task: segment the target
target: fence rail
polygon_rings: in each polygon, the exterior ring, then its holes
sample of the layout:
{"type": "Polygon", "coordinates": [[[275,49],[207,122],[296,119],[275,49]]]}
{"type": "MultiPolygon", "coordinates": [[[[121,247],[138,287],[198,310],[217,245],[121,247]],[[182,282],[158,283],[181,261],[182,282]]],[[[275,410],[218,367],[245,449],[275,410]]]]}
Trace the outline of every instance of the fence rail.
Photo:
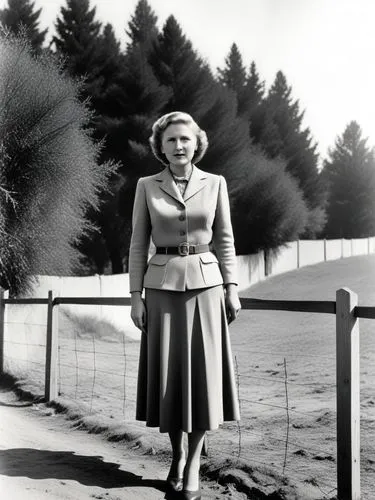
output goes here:
{"type": "MultiPolygon", "coordinates": [[[[346,288],[341,288],[336,295],[336,301],[313,301],[269,300],[241,298],[242,309],[319,313],[336,315],[336,379],[337,425],[336,431],[337,445],[337,491],[339,500],[360,500],[360,427],[359,336],[358,318],[375,319],[375,307],[358,306],[357,294],[346,288]]],[[[0,375],[4,369],[4,331],[7,304],[47,305],[47,315],[45,365],[45,398],[47,402],[58,397],[58,306],[64,304],[87,305],[130,306],[130,297],[55,297],[51,290],[46,299],[40,298],[20,299],[8,298],[7,292],[0,290],[0,375]]]]}

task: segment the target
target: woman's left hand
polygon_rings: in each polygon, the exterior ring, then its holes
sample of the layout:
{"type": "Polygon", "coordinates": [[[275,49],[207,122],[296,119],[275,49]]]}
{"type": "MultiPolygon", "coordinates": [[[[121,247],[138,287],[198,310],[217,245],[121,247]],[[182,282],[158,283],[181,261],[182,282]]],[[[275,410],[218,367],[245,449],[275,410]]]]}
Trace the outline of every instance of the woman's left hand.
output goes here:
{"type": "Polygon", "coordinates": [[[226,309],[228,324],[236,319],[241,309],[241,304],[238,295],[237,286],[233,284],[228,284],[226,288],[226,294],[225,299],[226,309]]]}

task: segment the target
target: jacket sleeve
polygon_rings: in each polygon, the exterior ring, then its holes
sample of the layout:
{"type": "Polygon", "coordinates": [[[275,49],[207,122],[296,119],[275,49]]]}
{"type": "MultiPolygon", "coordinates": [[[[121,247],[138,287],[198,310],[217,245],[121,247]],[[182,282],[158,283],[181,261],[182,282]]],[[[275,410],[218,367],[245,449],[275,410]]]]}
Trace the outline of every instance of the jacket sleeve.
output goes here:
{"type": "Polygon", "coordinates": [[[220,180],[217,204],[213,228],[213,242],[215,251],[219,261],[224,283],[225,284],[231,283],[238,284],[237,269],[237,261],[235,252],[233,232],[231,221],[229,199],[226,181],[224,177],[220,175],[220,180]]]}
{"type": "Polygon", "coordinates": [[[149,248],[151,229],[151,224],[150,217],[147,205],[145,188],[144,183],[144,179],[140,178],[137,184],[133,208],[132,223],[132,232],[129,255],[129,274],[130,292],[138,291],[142,292],[143,288],[143,280],[147,265],[148,252],[149,248]]]}

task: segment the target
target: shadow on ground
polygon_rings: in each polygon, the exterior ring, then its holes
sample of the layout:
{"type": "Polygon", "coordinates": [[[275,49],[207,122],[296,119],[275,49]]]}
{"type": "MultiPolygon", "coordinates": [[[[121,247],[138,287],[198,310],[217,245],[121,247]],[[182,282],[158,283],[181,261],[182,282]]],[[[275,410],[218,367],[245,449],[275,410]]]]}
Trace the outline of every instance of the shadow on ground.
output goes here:
{"type": "Polygon", "coordinates": [[[13,448],[15,449],[0,450],[0,475],[27,477],[34,479],[49,479],[74,480],[84,485],[106,488],[150,487],[165,493],[165,482],[161,480],[144,479],[140,476],[120,469],[118,464],[103,461],[101,456],[89,456],[79,455],[69,451],[51,451],[28,448],[13,448]]]}

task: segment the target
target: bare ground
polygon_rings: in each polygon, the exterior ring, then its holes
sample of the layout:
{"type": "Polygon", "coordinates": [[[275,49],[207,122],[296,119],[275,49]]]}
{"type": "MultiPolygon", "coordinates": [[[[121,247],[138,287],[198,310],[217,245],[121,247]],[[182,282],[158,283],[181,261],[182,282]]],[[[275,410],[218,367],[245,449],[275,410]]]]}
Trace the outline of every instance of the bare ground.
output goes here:
{"type": "MultiPolygon", "coordinates": [[[[312,500],[334,498],[336,488],[335,395],[335,316],[271,311],[243,311],[231,328],[233,352],[238,363],[242,421],[238,429],[235,423],[226,424],[220,432],[209,433],[209,458],[202,466],[203,475],[217,481],[205,485],[205,498],[244,498],[230,488],[218,487],[216,482],[236,485],[252,499],[285,499],[312,500]],[[289,408],[290,425],[286,422],[285,405],[289,408]],[[288,380],[288,402],[284,389],[288,380]]],[[[118,466],[118,470],[141,476],[141,486],[117,484],[106,489],[94,483],[103,496],[64,496],[60,486],[60,496],[47,498],[164,498],[164,492],[157,489],[160,483],[152,483],[152,492],[140,497],[143,488],[151,488],[146,479],[163,479],[167,473],[167,440],[165,436],[134,421],[135,385],[139,343],[125,337],[116,339],[104,333],[77,334],[61,321],[59,352],[59,397],[54,408],[69,412],[68,418],[75,416],[75,422],[65,423],[66,434],[80,436],[72,441],[82,444],[84,432],[71,429],[76,426],[94,433],[102,432],[104,437],[95,436],[95,455],[99,449],[99,441],[105,438],[110,441],[102,446],[118,451],[119,458],[109,456],[100,450],[101,464],[107,461],[118,466]],[[156,452],[157,456],[148,456],[149,452],[156,452]],[[113,439],[122,441],[115,445],[113,439]]],[[[335,300],[335,291],[345,285],[358,293],[360,305],[375,305],[375,255],[344,259],[312,266],[271,278],[243,292],[243,296],[268,299],[335,300]]],[[[375,411],[373,392],[375,372],[374,320],[360,320],[361,344],[361,477],[363,500],[374,499],[375,470],[374,465],[375,411]]],[[[21,377],[34,378],[39,389],[43,387],[44,360],[43,328],[39,339],[31,324],[28,335],[12,330],[13,351],[8,347],[8,354],[16,357],[21,377]],[[26,340],[29,361],[22,362],[21,347],[26,340]]],[[[81,455],[79,465],[90,455],[70,446],[70,451],[81,455]]],[[[94,468],[96,479],[105,477],[105,468],[94,468]]],[[[53,408],[31,411],[31,415],[56,412],[53,408]]],[[[9,363],[10,371],[16,374],[16,366],[9,363]]],[[[46,498],[30,494],[26,498],[46,498]]],[[[47,436],[45,443],[54,442],[47,436]]],[[[62,418],[54,416],[53,422],[62,418]]]]}
{"type": "MultiPolygon", "coordinates": [[[[101,436],[89,434],[85,431],[73,428],[65,418],[43,404],[19,400],[11,389],[4,387],[0,389],[1,420],[0,425],[0,498],[10,500],[36,500],[53,499],[76,500],[102,499],[109,500],[142,500],[157,500],[166,498],[164,480],[168,471],[168,465],[162,463],[151,456],[138,454],[128,448],[122,443],[111,443],[105,440],[101,436]]],[[[235,492],[229,487],[223,487],[215,483],[204,482],[203,487],[204,497],[213,499],[226,498],[237,500],[245,498],[242,494],[235,492]]]]}

